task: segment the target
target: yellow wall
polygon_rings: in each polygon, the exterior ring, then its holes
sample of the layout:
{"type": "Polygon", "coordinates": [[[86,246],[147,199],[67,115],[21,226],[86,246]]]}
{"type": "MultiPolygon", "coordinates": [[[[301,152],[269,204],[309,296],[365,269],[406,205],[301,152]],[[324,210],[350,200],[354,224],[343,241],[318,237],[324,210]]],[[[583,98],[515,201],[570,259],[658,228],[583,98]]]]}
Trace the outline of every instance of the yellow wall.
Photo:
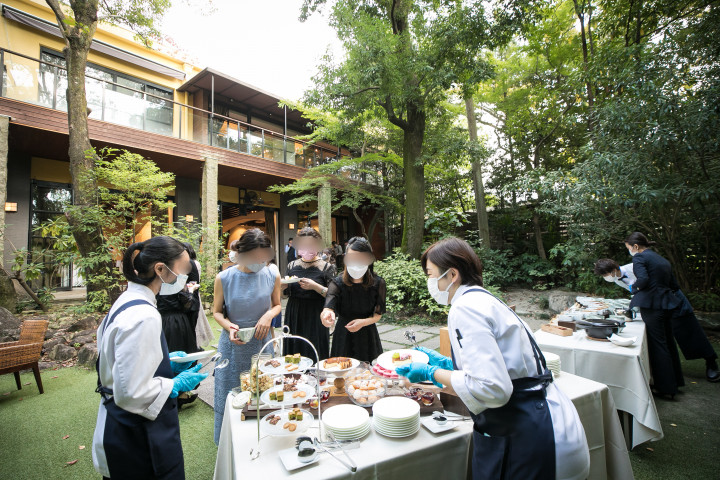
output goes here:
{"type": "MultiPolygon", "coordinates": [[[[188,79],[198,73],[201,69],[181,59],[177,59],[155,48],[150,49],[133,39],[133,32],[122,28],[104,25],[97,30],[94,38],[129,52],[186,73],[185,80],[168,77],[93,51],[89,52],[88,61],[97,65],[129,75],[173,90],[175,102],[186,103],[190,100],[188,93],[174,91],[188,79]]],[[[62,39],[0,16],[0,47],[38,59],[43,47],[61,52],[65,45],[62,39]]],[[[5,53],[5,62],[9,76],[7,97],[34,103],[38,101],[38,63],[18,56],[5,53]]],[[[45,2],[40,0],[9,0],[2,3],[56,24],[56,18],[45,2]]],[[[181,107],[174,106],[174,135],[178,136],[180,124],[179,120],[181,107]]],[[[187,138],[192,124],[186,117],[183,121],[183,138],[187,138]]],[[[188,109],[183,109],[183,116],[188,116],[188,109]]]]}
{"type": "Polygon", "coordinates": [[[32,157],[31,162],[31,179],[36,180],[60,183],[71,183],[71,177],[69,169],[69,163],[67,162],[36,157],[32,157]]]}

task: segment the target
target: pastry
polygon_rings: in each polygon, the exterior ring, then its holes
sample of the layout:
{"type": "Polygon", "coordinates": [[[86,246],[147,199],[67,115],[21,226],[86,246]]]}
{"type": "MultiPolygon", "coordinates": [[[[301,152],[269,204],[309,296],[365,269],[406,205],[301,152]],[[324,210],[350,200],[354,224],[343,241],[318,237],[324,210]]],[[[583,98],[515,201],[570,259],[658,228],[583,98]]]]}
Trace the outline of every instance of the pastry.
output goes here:
{"type": "Polygon", "coordinates": [[[413,359],[412,355],[408,353],[403,353],[395,352],[392,357],[392,361],[395,366],[399,366],[408,364],[412,363],[413,359]]]}
{"type": "Polygon", "coordinates": [[[281,417],[276,415],[273,417],[268,417],[268,420],[270,424],[275,425],[281,420],[281,417]]]}
{"type": "Polygon", "coordinates": [[[285,368],[288,372],[298,370],[299,367],[297,365],[293,364],[289,364],[285,366],[285,368]]]}
{"type": "Polygon", "coordinates": [[[284,400],[284,391],[281,390],[281,391],[276,392],[276,401],[279,402],[283,402],[284,400]]]}
{"type": "Polygon", "coordinates": [[[295,413],[296,420],[298,421],[302,421],[303,419],[303,413],[301,410],[297,409],[295,413]]]}
{"type": "Polygon", "coordinates": [[[292,363],[292,355],[285,355],[285,363],[287,364],[292,363]]]}
{"type": "Polygon", "coordinates": [[[265,363],[265,366],[270,366],[274,368],[276,368],[280,366],[282,364],[278,361],[273,359],[265,363]]]}
{"type": "Polygon", "coordinates": [[[299,364],[301,360],[301,354],[299,353],[295,353],[297,354],[294,354],[292,359],[292,363],[297,364],[299,364]]]}
{"type": "Polygon", "coordinates": [[[325,369],[333,368],[346,369],[351,367],[352,363],[350,359],[346,357],[334,357],[323,361],[323,365],[325,369]]]}
{"type": "Polygon", "coordinates": [[[288,419],[292,421],[296,420],[296,415],[295,410],[290,410],[288,414],[288,419]]]}
{"type": "Polygon", "coordinates": [[[270,400],[272,401],[276,401],[277,399],[277,392],[270,392],[269,397],[270,400]]]}
{"type": "Polygon", "coordinates": [[[289,422],[287,422],[283,425],[283,429],[288,429],[290,425],[293,425],[289,422]]]}
{"type": "Polygon", "coordinates": [[[297,425],[292,423],[288,426],[288,430],[291,432],[294,432],[296,430],[297,426],[297,425]]]}

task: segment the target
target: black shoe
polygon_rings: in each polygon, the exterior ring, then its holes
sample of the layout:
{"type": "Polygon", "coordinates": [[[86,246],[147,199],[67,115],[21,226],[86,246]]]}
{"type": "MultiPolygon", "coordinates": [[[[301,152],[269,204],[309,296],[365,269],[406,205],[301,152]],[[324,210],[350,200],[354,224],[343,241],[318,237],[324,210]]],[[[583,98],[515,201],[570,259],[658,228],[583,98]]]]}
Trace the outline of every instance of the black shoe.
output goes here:
{"type": "Polygon", "coordinates": [[[709,368],[709,366],[706,370],[706,379],[710,382],[715,383],[720,381],[720,370],[719,372],[717,368],[709,368]]]}
{"type": "Polygon", "coordinates": [[[193,402],[198,398],[198,394],[196,393],[191,394],[186,392],[185,397],[178,397],[177,400],[178,405],[178,409],[185,405],[189,404],[193,402]]]}
{"type": "Polygon", "coordinates": [[[656,397],[661,398],[665,400],[674,400],[675,394],[675,393],[669,394],[671,393],[665,393],[655,390],[656,389],[651,389],[652,394],[656,397]]]}

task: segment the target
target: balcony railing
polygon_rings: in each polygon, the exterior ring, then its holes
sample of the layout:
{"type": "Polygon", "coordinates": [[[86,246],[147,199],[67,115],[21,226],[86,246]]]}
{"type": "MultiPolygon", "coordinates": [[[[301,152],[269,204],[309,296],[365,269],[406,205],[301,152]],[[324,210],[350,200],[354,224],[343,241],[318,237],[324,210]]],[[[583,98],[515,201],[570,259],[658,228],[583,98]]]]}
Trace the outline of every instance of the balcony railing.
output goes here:
{"type": "MultiPolygon", "coordinates": [[[[172,98],[136,88],[137,83],[124,79],[120,84],[100,77],[103,72],[89,67],[86,77],[87,102],[91,118],[198,143],[227,149],[266,159],[308,168],[340,159],[339,149],[332,149],[308,142],[189,105],[176,102],[172,98]]],[[[67,111],[66,95],[67,81],[67,71],[62,65],[37,59],[5,49],[0,49],[0,64],[2,68],[0,91],[3,97],[43,106],[62,111],[67,111]]],[[[162,94],[159,89],[145,88],[162,94]]]]}

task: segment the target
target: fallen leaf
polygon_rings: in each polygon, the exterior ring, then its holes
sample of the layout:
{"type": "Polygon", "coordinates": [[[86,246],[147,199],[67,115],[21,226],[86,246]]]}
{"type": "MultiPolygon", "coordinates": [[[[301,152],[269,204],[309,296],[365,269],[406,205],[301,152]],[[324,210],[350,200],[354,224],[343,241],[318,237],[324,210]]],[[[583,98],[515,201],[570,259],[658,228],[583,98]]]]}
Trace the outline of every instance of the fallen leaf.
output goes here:
{"type": "Polygon", "coordinates": [[[62,436],[63,440],[68,439],[70,435],[65,435],[63,438],[62,436]]]}
{"type": "Polygon", "coordinates": [[[72,461],[66,462],[67,465],[73,465],[77,463],[78,461],[77,459],[72,461]]]}
{"type": "Polygon", "coordinates": [[[669,424],[674,427],[677,427],[677,425],[673,423],[669,424]]]}
{"type": "Polygon", "coordinates": [[[79,450],[84,450],[85,448],[85,446],[84,445],[80,445],[79,448],[79,450]]]}
{"type": "Polygon", "coordinates": [[[651,452],[654,452],[654,449],[649,447],[646,448],[646,449],[651,452]]]}
{"type": "Polygon", "coordinates": [[[59,377],[58,376],[53,376],[50,378],[54,379],[59,377]]]}
{"type": "Polygon", "coordinates": [[[25,386],[30,385],[31,385],[31,382],[28,382],[23,385],[27,385],[25,386]]]}
{"type": "Polygon", "coordinates": [[[2,394],[3,396],[7,396],[10,395],[11,392],[7,392],[2,394]]]}
{"type": "Polygon", "coordinates": [[[697,384],[698,383],[694,381],[690,382],[693,384],[697,384]]]}

